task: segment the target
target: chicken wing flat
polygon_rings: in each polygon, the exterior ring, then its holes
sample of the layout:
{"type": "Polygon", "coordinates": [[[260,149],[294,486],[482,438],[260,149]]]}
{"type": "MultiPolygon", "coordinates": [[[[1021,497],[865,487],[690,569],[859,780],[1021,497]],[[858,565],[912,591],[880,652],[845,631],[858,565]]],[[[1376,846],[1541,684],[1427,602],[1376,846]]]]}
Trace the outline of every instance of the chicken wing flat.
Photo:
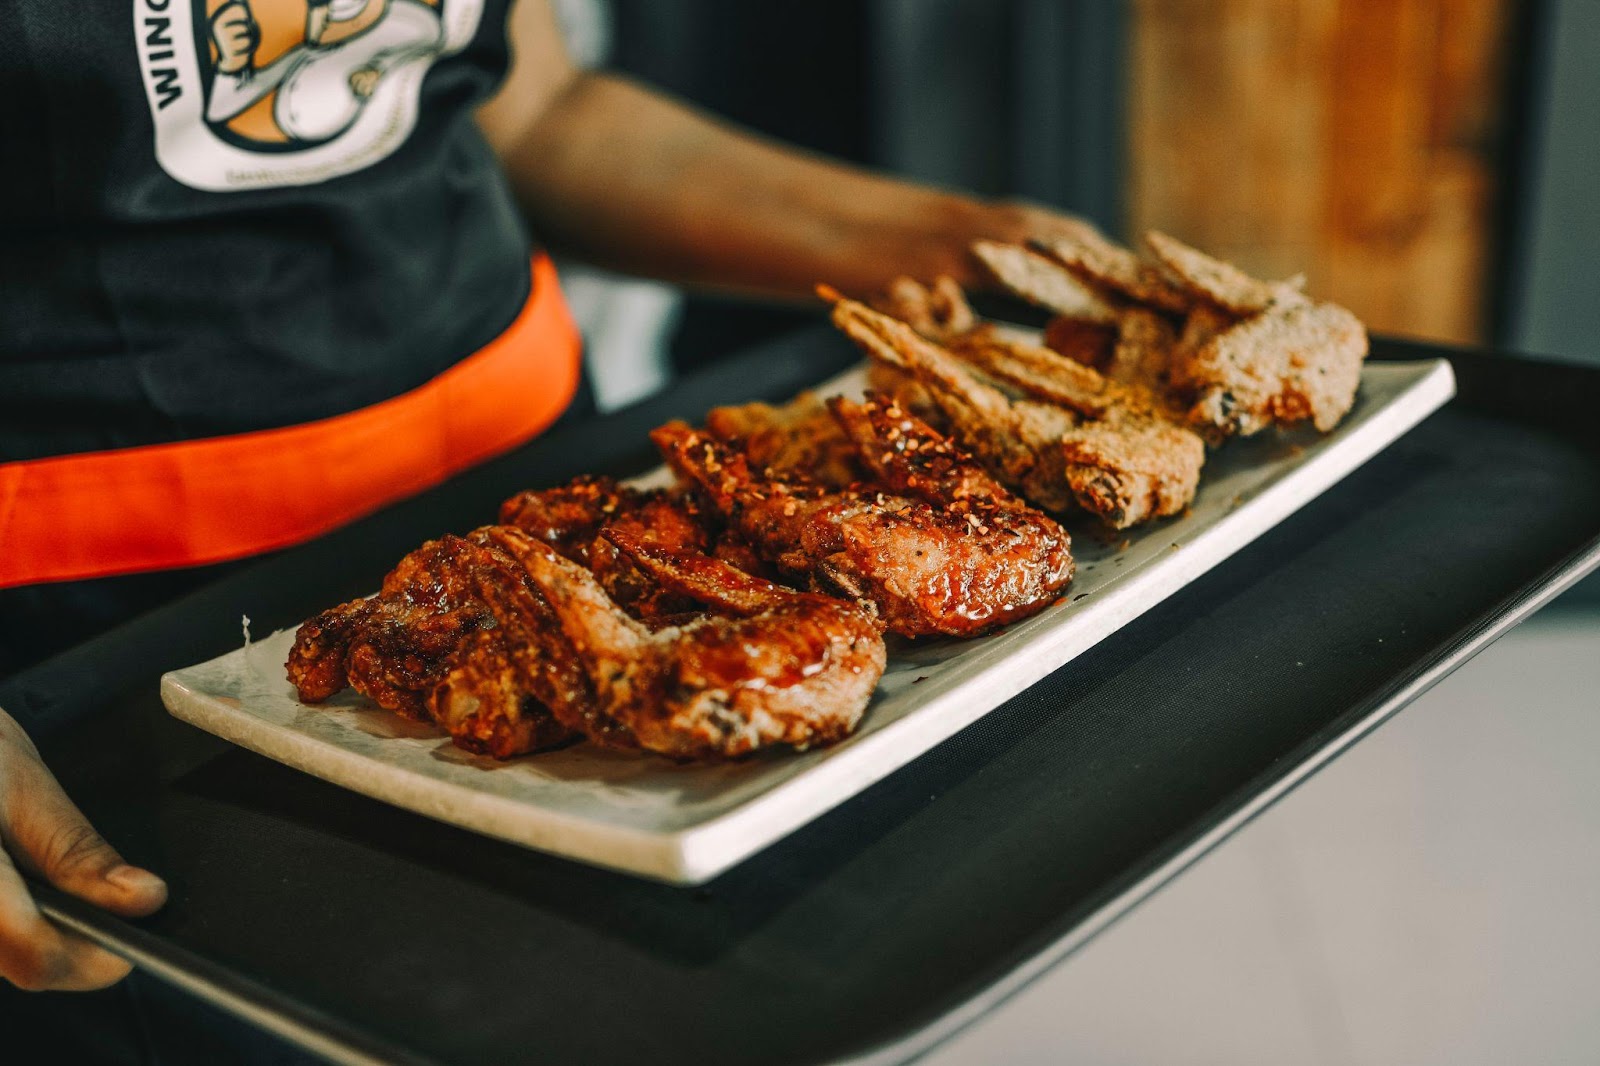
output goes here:
{"type": "Polygon", "coordinates": [[[461,747],[505,757],[569,740],[572,733],[553,719],[523,669],[509,666],[512,618],[503,604],[519,584],[525,597],[529,591],[514,562],[498,549],[491,529],[464,537],[448,536],[429,543],[403,559],[373,598],[337,606],[301,626],[285,666],[303,701],[317,704],[349,684],[379,706],[414,720],[438,720],[461,747]],[[456,679],[458,695],[471,687],[471,702],[440,703],[437,690],[456,679]],[[469,660],[474,681],[468,686],[461,671],[469,660]],[[484,680],[498,668],[498,685],[484,680]]]}
{"type": "MultiPolygon", "coordinates": [[[[428,712],[460,748],[503,759],[565,743],[587,733],[585,721],[573,711],[592,696],[587,677],[574,667],[555,617],[542,595],[530,584],[521,561],[530,538],[515,527],[487,527],[474,533],[485,551],[465,577],[473,593],[494,618],[494,628],[470,634],[450,660],[447,670],[428,694],[428,712]]],[[[630,736],[597,738],[614,746],[630,746],[630,736]]]]}
{"type": "MultiPolygon", "coordinates": [[[[668,423],[651,435],[678,476],[696,485],[712,505],[766,558],[787,574],[827,590],[872,602],[890,630],[908,636],[972,636],[1035,613],[1055,600],[1072,576],[1068,535],[1052,519],[1021,505],[997,484],[983,494],[945,498],[929,486],[917,498],[864,489],[832,490],[797,479],[780,479],[752,472],[744,457],[709,435],[681,423],[668,423]]],[[[913,439],[925,448],[945,439],[903,411],[897,411],[898,437],[853,423],[882,463],[893,463],[913,439]]]]}
{"type": "Polygon", "coordinates": [[[468,634],[493,625],[492,618],[460,579],[461,560],[474,556],[474,545],[456,536],[428,543],[406,556],[386,578],[378,596],[337,606],[307,621],[298,631],[286,668],[303,701],[319,703],[349,685],[384,708],[415,720],[427,720],[426,695],[447,667],[447,662],[468,634]]]}
{"type": "Polygon", "coordinates": [[[714,408],[707,416],[706,428],[717,437],[741,449],[752,467],[781,475],[804,473],[820,484],[843,488],[862,478],[855,449],[820,398],[813,393],[804,392],[783,407],[759,403],[714,408]]]}
{"type": "MultiPolygon", "coordinates": [[[[1020,299],[1064,317],[1091,323],[1112,324],[1115,320],[1115,308],[1109,301],[1052,258],[1022,245],[980,240],[971,245],[971,252],[1003,288],[1020,299]]],[[[899,318],[893,308],[881,308],[899,318]]]]}
{"type": "Polygon", "coordinates": [[[1164,270],[1184,288],[1237,316],[1253,315],[1276,305],[1304,303],[1308,300],[1302,290],[1304,277],[1274,282],[1257,280],[1230,264],[1207,255],[1166,234],[1151,230],[1144,235],[1146,245],[1164,270]]]}
{"type": "Polygon", "coordinates": [[[958,438],[972,448],[996,477],[1037,505],[1056,512],[1078,506],[1118,529],[1181,512],[1193,499],[1204,460],[1204,444],[1197,435],[1163,418],[1161,402],[1146,389],[1112,383],[1092,370],[1047,349],[975,335],[956,355],[920,338],[900,323],[843,301],[835,306],[835,322],[874,358],[910,371],[946,414],[958,438]],[[1015,401],[974,377],[962,361],[970,360],[997,377],[1046,402],[1015,401]]]}
{"type": "Polygon", "coordinates": [[[829,596],[793,591],[748,575],[709,556],[654,542],[617,527],[605,534],[657,580],[698,596],[714,597],[725,614],[705,616],[681,627],[650,631],[614,604],[588,571],[528,538],[526,573],[556,615],[573,663],[586,674],[592,695],[579,694],[585,716],[631,736],[642,748],[676,758],[732,758],[775,746],[804,748],[840,740],[856,727],[887,661],[880,625],[870,612],[829,596]]]}
{"type": "Polygon", "coordinates": [[[1058,263],[1090,289],[1102,295],[1127,299],[1170,313],[1183,314],[1195,299],[1190,293],[1174,284],[1158,266],[1140,259],[1134,252],[1113,243],[1096,232],[1089,231],[1075,237],[1057,237],[1029,242],[1029,248],[1058,263]]]}
{"type": "Polygon", "coordinates": [[[1353,404],[1368,346],[1366,330],[1352,313],[1336,305],[1324,303],[1277,305],[1216,334],[1195,349],[1179,346],[1171,371],[1172,385],[1192,397],[1188,421],[1223,435],[1250,435],[1273,424],[1290,424],[1308,419],[1323,433],[1335,427],[1353,404]]]}

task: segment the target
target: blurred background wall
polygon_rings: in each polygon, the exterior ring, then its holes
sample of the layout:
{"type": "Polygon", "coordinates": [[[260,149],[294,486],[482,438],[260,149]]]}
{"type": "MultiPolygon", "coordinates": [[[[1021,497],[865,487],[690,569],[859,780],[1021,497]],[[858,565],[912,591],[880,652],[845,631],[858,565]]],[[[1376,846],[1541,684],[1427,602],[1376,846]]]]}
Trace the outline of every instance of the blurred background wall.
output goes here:
{"type": "MultiPolygon", "coordinates": [[[[988,195],[1025,196],[1080,213],[1122,239],[1159,227],[1266,275],[1308,274],[1311,290],[1351,307],[1377,331],[1580,358],[1600,358],[1600,291],[1586,264],[1600,241],[1600,1],[1568,0],[815,0],[805,5],[748,4],[730,0],[560,0],[563,19],[583,60],[638,76],[750,128],[849,160],[988,195]]],[[[600,358],[601,398],[613,406],[656,388],[671,373],[692,369],[808,320],[804,311],[767,308],[631,284],[620,313],[610,278],[579,281],[597,344],[609,331],[616,354],[600,358]]]]}

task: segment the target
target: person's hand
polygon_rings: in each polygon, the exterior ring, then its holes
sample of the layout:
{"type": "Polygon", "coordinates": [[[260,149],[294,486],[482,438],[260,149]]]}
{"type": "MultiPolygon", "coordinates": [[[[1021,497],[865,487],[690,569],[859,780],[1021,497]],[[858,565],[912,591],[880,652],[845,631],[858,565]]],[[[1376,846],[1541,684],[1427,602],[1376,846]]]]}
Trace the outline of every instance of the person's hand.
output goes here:
{"type": "Polygon", "coordinates": [[[35,747],[16,722],[0,710],[0,878],[0,977],[25,990],[88,990],[106,987],[122,979],[131,969],[129,962],[81,937],[57,927],[41,914],[31,897],[18,867],[81,899],[125,917],[143,916],[160,908],[167,898],[166,886],[155,874],[129,865],[91,827],[42,762],[35,747]]]}
{"type": "Polygon", "coordinates": [[[250,66],[259,43],[260,31],[247,0],[232,0],[220,8],[212,18],[211,29],[213,40],[218,53],[216,71],[225,74],[237,74],[250,66]]]}

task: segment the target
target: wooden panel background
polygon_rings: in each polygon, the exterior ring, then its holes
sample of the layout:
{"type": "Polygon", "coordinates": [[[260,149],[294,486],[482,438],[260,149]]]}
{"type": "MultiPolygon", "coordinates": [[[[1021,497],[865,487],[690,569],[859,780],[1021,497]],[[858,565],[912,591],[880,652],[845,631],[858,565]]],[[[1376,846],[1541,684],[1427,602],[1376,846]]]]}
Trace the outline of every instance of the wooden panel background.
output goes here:
{"type": "Polygon", "coordinates": [[[1132,232],[1158,227],[1267,275],[1307,274],[1314,294],[1348,305],[1375,330],[1467,342],[1484,339],[1496,176],[1495,145],[1499,131],[1512,0],[1135,0],[1131,45],[1129,117],[1129,219],[1132,232]]]}

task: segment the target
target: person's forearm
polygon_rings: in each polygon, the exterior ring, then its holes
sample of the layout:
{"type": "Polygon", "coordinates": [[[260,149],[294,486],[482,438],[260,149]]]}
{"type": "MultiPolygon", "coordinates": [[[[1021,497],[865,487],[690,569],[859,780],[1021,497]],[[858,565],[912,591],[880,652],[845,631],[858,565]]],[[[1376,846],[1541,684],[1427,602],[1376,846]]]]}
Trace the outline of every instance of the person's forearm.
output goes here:
{"type": "Polygon", "coordinates": [[[524,209],[543,240],[554,248],[614,269],[730,291],[786,298],[805,298],[819,281],[855,294],[875,292],[900,273],[928,280],[943,272],[968,285],[980,282],[966,246],[977,237],[1015,240],[1073,223],[1065,218],[1024,204],[986,202],[869,173],[764,141],[617,77],[577,73],[530,127],[497,145],[524,209]]]}

